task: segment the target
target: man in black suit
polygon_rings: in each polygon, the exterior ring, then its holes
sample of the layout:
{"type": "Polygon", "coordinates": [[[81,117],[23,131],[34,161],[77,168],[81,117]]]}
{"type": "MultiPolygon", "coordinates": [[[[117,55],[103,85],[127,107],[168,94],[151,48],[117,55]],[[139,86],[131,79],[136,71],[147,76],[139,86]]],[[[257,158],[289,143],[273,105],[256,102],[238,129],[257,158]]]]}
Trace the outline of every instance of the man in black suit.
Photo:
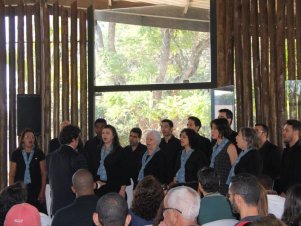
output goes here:
{"type": "Polygon", "coordinates": [[[261,124],[257,123],[254,128],[259,139],[259,152],[261,155],[263,163],[263,169],[262,174],[268,175],[269,176],[274,180],[278,178],[280,174],[281,164],[281,152],[279,148],[268,140],[269,131],[268,127],[264,124],[261,124]]]}
{"type": "MultiPolygon", "coordinates": [[[[61,144],[58,138],[59,137],[55,138],[54,138],[49,141],[48,148],[48,154],[51,153],[56,150],[61,146],[61,144]]],[[[65,120],[61,122],[60,126],[61,130],[68,125],[70,125],[70,122],[67,120],[65,120]]]]}
{"type": "Polygon", "coordinates": [[[54,215],[57,210],[70,204],[74,201],[75,197],[74,193],[71,191],[72,181],[72,176],[78,169],[87,168],[86,160],[83,155],[76,151],[77,146],[79,141],[80,130],[77,126],[69,125],[64,127],[59,136],[59,140],[61,144],[60,148],[56,151],[49,154],[46,158],[46,163],[49,181],[50,186],[52,191],[52,214],[54,215]]]}
{"type": "Polygon", "coordinates": [[[197,133],[198,137],[198,144],[197,146],[200,151],[204,152],[207,158],[207,162],[210,162],[210,160],[212,152],[211,144],[209,139],[205,137],[200,135],[199,132],[200,129],[202,125],[200,119],[194,116],[190,116],[188,119],[187,126],[188,128],[192,129],[197,133]]]}
{"type": "MultiPolygon", "coordinates": [[[[227,109],[220,109],[218,114],[218,118],[223,118],[227,119],[227,120],[229,123],[230,127],[231,127],[233,120],[233,114],[231,110],[227,109]]],[[[236,145],[236,137],[238,134],[237,132],[231,129],[230,133],[227,138],[234,144],[236,145]]]]}

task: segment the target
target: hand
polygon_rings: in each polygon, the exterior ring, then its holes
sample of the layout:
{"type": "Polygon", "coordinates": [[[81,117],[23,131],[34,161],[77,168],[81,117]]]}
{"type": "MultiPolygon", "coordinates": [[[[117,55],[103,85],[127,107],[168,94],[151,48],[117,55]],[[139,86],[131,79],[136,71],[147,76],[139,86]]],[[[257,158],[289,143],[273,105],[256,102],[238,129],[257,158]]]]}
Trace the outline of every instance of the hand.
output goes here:
{"type": "Polygon", "coordinates": [[[281,197],[286,198],[286,195],[283,191],[280,195],[281,197]]]}
{"type": "Polygon", "coordinates": [[[44,203],[46,199],[45,196],[45,191],[40,191],[38,198],[38,200],[40,203],[44,203]]]}

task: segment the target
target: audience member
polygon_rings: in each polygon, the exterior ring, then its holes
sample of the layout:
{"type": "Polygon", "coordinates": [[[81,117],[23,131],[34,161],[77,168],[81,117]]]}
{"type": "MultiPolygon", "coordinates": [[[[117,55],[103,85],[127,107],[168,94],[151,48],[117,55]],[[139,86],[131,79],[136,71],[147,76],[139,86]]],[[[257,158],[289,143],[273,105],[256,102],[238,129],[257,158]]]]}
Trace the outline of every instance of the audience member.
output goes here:
{"type": "Polygon", "coordinates": [[[262,184],[259,184],[260,190],[260,195],[258,203],[258,211],[259,215],[263,216],[267,216],[268,214],[268,204],[267,193],[265,189],[262,184]]]}
{"type": "Polygon", "coordinates": [[[249,224],[251,226],[286,226],[283,222],[276,218],[272,215],[267,216],[263,217],[262,218],[256,221],[249,224]]]}
{"type": "Polygon", "coordinates": [[[211,121],[211,133],[212,139],[216,139],[216,144],[214,145],[212,154],[211,159],[210,167],[214,168],[219,176],[220,181],[219,192],[225,196],[228,192],[228,188],[227,179],[232,166],[237,158],[237,151],[235,145],[226,137],[229,135],[230,129],[229,122],[224,118],[219,118],[211,121]]]}
{"type": "Polygon", "coordinates": [[[176,171],[174,181],[177,183],[184,184],[197,190],[198,186],[197,174],[198,170],[205,166],[208,166],[208,162],[206,157],[204,153],[199,150],[197,144],[198,140],[197,135],[194,130],[187,128],[181,131],[180,138],[183,149],[178,156],[175,167],[176,171]]]}
{"type": "Polygon", "coordinates": [[[258,179],[259,179],[259,181],[265,189],[267,193],[268,207],[268,213],[275,215],[278,219],[281,219],[284,209],[284,206],[285,198],[282,197],[278,195],[276,191],[273,190],[273,182],[272,178],[266,175],[260,175],[258,179]]]}
{"type": "Polygon", "coordinates": [[[146,146],[140,143],[141,138],[142,136],[142,132],[140,128],[136,127],[131,129],[129,136],[129,145],[124,148],[128,155],[129,175],[132,179],[134,183],[134,188],[135,188],[138,182],[138,177],[139,171],[141,167],[141,163],[143,154],[146,152],[147,148],[146,146]]]}
{"type": "Polygon", "coordinates": [[[234,219],[229,201],[227,200],[225,196],[221,195],[218,191],[219,185],[219,179],[217,174],[213,168],[206,167],[199,170],[198,174],[199,190],[203,196],[202,200],[201,198],[200,209],[198,219],[198,223],[201,225],[211,222],[219,220],[228,219],[234,219]]]}
{"type": "Polygon", "coordinates": [[[129,172],[127,166],[127,154],[123,149],[120,144],[118,135],[116,129],[111,125],[106,125],[102,131],[102,136],[103,144],[99,150],[100,155],[99,166],[97,171],[98,179],[97,183],[100,188],[96,190],[96,194],[100,197],[105,194],[112,192],[116,192],[125,197],[126,185],[130,183],[129,180],[129,172]]]}
{"type": "Polygon", "coordinates": [[[268,140],[269,133],[269,129],[265,124],[261,124],[257,123],[254,128],[256,132],[257,136],[259,140],[259,149],[258,149],[262,159],[263,163],[263,167],[262,174],[264,174],[270,176],[273,180],[277,179],[280,175],[281,163],[281,152],[279,148],[268,140]]]}
{"type": "Polygon", "coordinates": [[[160,133],[158,131],[152,130],[146,134],[146,142],[147,150],[144,154],[142,158],[142,165],[138,175],[138,181],[141,181],[145,176],[150,175],[154,176],[161,184],[165,184],[167,183],[165,170],[166,164],[165,156],[161,150],[160,150],[159,146],[161,139],[160,133]]]}
{"type": "Polygon", "coordinates": [[[197,218],[199,213],[200,203],[200,197],[198,193],[193,189],[189,187],[183,186],[179,186],[169,190],[167,194],[164,199],[164,206],[163,211],[164,221],[160,225],[174,226],[178,226],[197,225],[197,218]]]}
{"type": "Polygon", "coordinates": [[[152,176],[147,176],[139,182],[135,190],[132,205],[132,209],[130,209],[131,218],[132,218],[130,226],[152,225],[153,221],[156,216],[157,212],[164,197],[164,192],[159,182],[152,176]]]}
{"type": "Polygon", "coordinates": [[[97,178],[97,171],[99,164],[99,147],[103,145],[102,136],[102,131],[103,129],[107,124],[106,120],[102,118],[99,118],[95,120],[94,125],[94,131],[96,135],[96,136],[86,142],[84,149],[84,154],[87,160],[88,168],[92,174],[95,181],[97,178]]]}
{"type": "Polygon", "coordinates": [[[4,226],[41,226],[41,223],[39,211],[33,206],[27,203],[20,203],[22,204],[17,204],[10,208],[10,209],[7,214],[5,219],[4,226]]]}
{"type": "Polygon", "coordinates": [[[260,219],[262,216],[259,215],[258,205],[260,197],[260,185],[258,180],[255,176],[250,174],[243,173],[238,175],[233,176],[231,182],[228,195],[234,211],[240,214],[240,222],[236,225],[243,225],[248,222],[252,222],[260,219]]]}
{"type": "Polygon", "coordinates": [[[68,226],[66,225],[75,226],[93,226],[93,221],[91,216],[93,215],[98,198],[94,193],[94,189],[95,185],[92,174],[88,170],[84,169],[80,169],[72,176],[72,191],[76,194],[76,198],[73,203],[57,211],[53,219],[52,226],[68,226]]]}
{"type": "Polygon", "coordinates": [[[236,138],[238,147],[242,149],[242,151],[237,158],[232,166],[227,180],[227,184],[229,184],[233,175],[237,175],[241,173],[247,173],[252,174],[256,176],[260,175],[262,171],[262,160],[260,155],[257,149],[258,149],[258,138],[254,129],[252,128],[248,128],[244,127],[246,128],[241,128],[236,138]]]}
{"type": "Polygon", "coordinates": [[[83,168],[87,168],[86,159],[79,153],[76,150],[79,140],[80,130],[77,126],[69,125],[64,127],[59,136],[60,143],[62,144],[60,148],[56,151],[48,155],[46,159],[48,176],[50,185],[52,192],[52,216],[56,213],[57,210],[70,204],[75,200],[75,196],[71,189],[72,183],[72,177],[75,172],[79,169],[83,168]]]}
{"type": "Polygon", "coordinates": [[[126,226],[130,225],[131,217],[128,213],[128,207],[126,202],[125,199],[118,194],[116,193],[108,193],[100,198],[97,203],[96,207],[96,211],[93,215],[93,220],[95,225],[98,226],[126,226]]]}
{"type": "Polygon", "coordinates": [[[193,129],[197,134],[198,140],[198,146],[197,144],[198,150],[199,150],[203,152],[206,156],[207,157],[207,161],[210,162],[211,154],[212,153],[211,144],[209,139],[199,134],[199,131],[202,126],[200,119],[194,116],[190,116],[188,119],[187,126],[187,128],[193,129]]]}
{"type": "Polygon", "coordinates": [[[282,161],[280,180],[280,187],[278,192],[281,193],[281,192],[285,193],[288,188],[295,184],[301,183],[301,163],[300,165],[301,159],[301,143],[300,139],[301,133],[301,122],[297,120],[289,119],[284,126],[282,134],[284,143],[288,146],[283,150],[282,161]]]}
{"type": "Polygon", "coordinates": [[[298,217],[300,217],[301,209],[301,184],[296,184],[289,188],[286,195],[286,198],[284,206],[284,210],[282,218],[282,221],[286,223],[289,226],[293,226],[296,222],[298,217]]]}
{"type": "Polygon", "coordinates": [[[165,154],[167,160],[169,161],[166,161],[165,172],[166,170],[167,183],[173,182],[175,165],[177,157],[181,150],[181,143],[179,139],[178,139],[172,134],[173,130],[173,123],[170,119],[165,119],[161,121],[161,132],[163,136],[163,138],[162,138],[159,146],[161,151],[165,154]]]}
{"type": "Polygon", "coordinates": [[[42,212],[46,212],[45,203],[46,172],[45,160],[45,156],[43,152],[39,149],[33,130],[29,129],[25,129],[22,133],[20,139],[19,147],[11,155],[10,161],[9,182],[10,186],[15,182],[19,181],[23,181],[27,188],[27,202],[33,205],[37,208],[42,212]]]}
{"type": "Polygon", "coordinates": [[[0,193],[0,225],[3,226],[3,225],[6,215],[9,210],[13,205],[22,203],[26,202],[27,198],[27,190],[25,185],[21,182],[16,182],[16,183],[2,189],[0,193]]]}

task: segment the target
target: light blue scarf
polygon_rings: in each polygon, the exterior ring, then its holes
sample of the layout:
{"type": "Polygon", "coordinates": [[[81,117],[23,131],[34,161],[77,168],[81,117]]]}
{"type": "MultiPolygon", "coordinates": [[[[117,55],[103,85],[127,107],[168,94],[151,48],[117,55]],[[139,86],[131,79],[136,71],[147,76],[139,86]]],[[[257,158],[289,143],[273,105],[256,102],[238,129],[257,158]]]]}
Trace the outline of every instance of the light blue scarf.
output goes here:
{"type": "Polygon", "coordinates": [[[26,166],[24,174],[24,184],[29,184],[31,183],[30,168],[30,163],[32,160],[34,154],[34,150],[31,150],[30,153],[29,157],[27,159],[27,154],[25,150],[22,150],[22,155],[26,166]]]}
{"type": "Polygon", "coordinates": [[[189,149],[187,152],[184,150],[182,150],[181,157],[181,165],[179,170],[177,171],[176,176],[176,182],[180,183],[184,183],[186,182],[185,179],[185,166],[187,161],[191,155],[194,150],[193,149],[189,149]]]}
{"type": "Polygon", "coordinates": [[[106,158],[111,152],[113,150],[113,146],[111,145],[106,151],[105,149],[105,145],[103,145],[101,149],[101,154],[100,152],[101,156],[100,163],[97,173],[98,176],[99,174],[100,180],[105,181],[107,181],[107,174],[104,164],[104,162],[106,158]]]}
{"type": "Polygon", "coordinates": [[[234,171],[236,166],[239,162],[242,157],[247,154],[247,153],[250,149],[245,150],[247,151],[242,150],[244,151],[241,151],[239,155],[233,164],[229,173],[226,184],[229,185],[233,176],[235,175],[234,171]]]}
{"type": "Polygon", "coordinates": [[[216,157],[223,149],[228,143],[229,141],[228,139],[224,137],[219,145],[216,141],[216,143],[213,148],[213,152],[212,153],[210,167],[213,168],[214,168],[215,159],[216,157]]]}
{"type": "Polygon", "coordinates": [[[148,154],[148,152],[146,151],[143,156],[142,159],[142,164],[141,168],[139,172],[138,179],[138,181],[141,181],[144,177],[144,170],[146,166],[151,160],[155,154],[156,153],[160,150],[158,146],[153,153],[147,158],[148,154]]]}

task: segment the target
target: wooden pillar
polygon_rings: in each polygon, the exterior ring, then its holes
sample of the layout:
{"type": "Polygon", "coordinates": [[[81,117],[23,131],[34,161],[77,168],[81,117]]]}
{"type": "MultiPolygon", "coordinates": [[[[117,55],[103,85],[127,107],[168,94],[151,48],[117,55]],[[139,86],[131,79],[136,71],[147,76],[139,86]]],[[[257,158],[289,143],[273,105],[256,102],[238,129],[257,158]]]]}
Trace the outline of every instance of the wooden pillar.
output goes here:
{"type": "Polygon", "coordinates": [[[24,7],[23,0],[19,0],[18,11],[18,94],[24,94],[25,92],[25,83],[24,64],[24,7]]]}

